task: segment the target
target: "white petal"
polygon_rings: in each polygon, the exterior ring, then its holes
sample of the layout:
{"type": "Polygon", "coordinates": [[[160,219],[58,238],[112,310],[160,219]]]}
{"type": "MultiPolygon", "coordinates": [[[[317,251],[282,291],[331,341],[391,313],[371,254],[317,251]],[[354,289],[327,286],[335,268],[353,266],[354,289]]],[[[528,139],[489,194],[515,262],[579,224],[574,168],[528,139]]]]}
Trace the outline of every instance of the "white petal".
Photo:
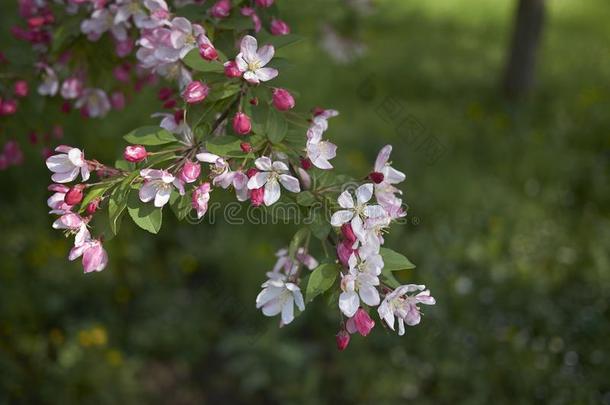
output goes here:
{"type": "Polygon", "coordinates": [[[374,166],[374,170],[377,172],[382,172],[385,166],[389,159],[392,150],[392,146],[390,145],[385,145],[380,151],[378,155],[374,166]]]}
{"type": "Polygon", "coordinates": [[[154,182],[147,182],[140,188],[139,193],[139,197],[142,202],[147,202],[151,201],[155,198],[157,191],[158,186],[159,185],[154,182]]]}
{"type": "Polygon", "coordinates": [[[283,162],[279,161],[276,161],[272,163],[272,167],[274,171],[279,172],[288,172],[289,170],[288,166],[283,162]]]}
{"type": "Polygon", "coordinates": [[[282,317],[282,323],[285,325],[291,323],[294,318],[294,299],[292,295],[290,295],[284,302],[282,308],[281,319],[282,317]]]}
{"type": "Polygon", "coordinates": [[[255,160],[255,165],[259,170],[264,171],[271,171],[273,167],[271,159],[268,157],[264,156],[259,158],[255,160]]]}
{"type": "Polygon", "coordinates": [[[333,214],[331,218],[331,225],[335,227],[339,227],[345,223],[346,223],[351,220],[353,216],[353,212],[348,210],[341,210],[334,213],[333,214]]]}
{"type": "Polygon", "coordinates": [[[163,207],[169,201],[171,193],[171,189],[166,187],[163,187],[158,190],[155,197],[154,204],[155,207],[163,207]]]}
{"type": "Polygon", "coordinates": [[[265,206],[269,206],[273,204],[279,200],[281,193],[279,184],[276,179],[270,179],[265,185],[264,200],[265,206]]]}
{"type": "Polygon", "coordinates": [[[75,180],[78,175],[79,171],[79,167],[74,167],[71,171],[62,173],[56,173],[51,176],[51,178],[54,182],[59,183],[67,183],[72,181],[75,180]]]}
{"type": "Polygon", "coordinates": [[[378,218],[387,216],[387,213],[384,208],[379,205],[370,205],[365,207],[363,211],[365,216],[369,218],[378,218]]]}
{"type": "Polygon", "coordinates": [[[343,208],[348,209],[354,208],[354,202],[352,197],[349,191],[347,190],[343,192],[342,192],[340,196],[338,197],[338,201],[339,205],[343,208]]]}
{"type": "Polygon", "coordinates": [[[285,174],[283,174],[279,176],[279,180],[282,185],[289,191],[296,193],[300,192],[300,189],[299,182],[295,177],[285,174]]]}
{"type": "Polygon", "coordinates": [[[259,78],[258,77],[254,72],[250,71],[246,71],[243,75],[243,78],[247,81],[252,84],[259,84],[260,82],[259,78]]]}
{"type": "Polygon", "coordinates": [[[269,172],[260,172],[255,175],[249,179],[247,185],[248,189],[257,189],[265,185],[270,175],[269,172]]]}
{"type": "Polygon", "coordinates": [[[254,61],[257,57],[257,50],[258,46],[256,38],[249,35],[243,36],[240,46],[240,50],[246,62],[254,61]]]}
{"type": "Polygon", "coordinates": [[[264,66],[273,58],[275,50],[273,46],[271,45],[265,45],[258,50],[257,55],[260,62],[260,66],[264,66]]]}
{"type": "Polygon", "coordinates": [[[360,297],[364,303],[370,306],[375,306],[379,305],[380,301],[378,290],[374,287],[369,285],[362,285],[359,290],[360,297]]]}
{"type": "Polygon", "coordinates": [[[374,188],[372,183],[368,183],[358,187],[356,191],[356,196],[358,204],[363,204],[369,201],[372,197],[374,188]]]}
{"type": "Polygon", "coordinates": [[[359,301],[358,294],[353,291],[349,292],[344,292],[340,294],[339,301],[339,306],[343,314],[348,317],[352,317],[357,311],[359,307],[359,301]]]}
{"type": "Polygon", "coordinates": [[[255,74],[258,79],[259,80],[264,82],[267,81],[271,80],[278,76],[279,74],[278,70],[273,68],[268,68],[264,67],[266,68],[261,68],[256,70],[255,74]]]}
{"type": "Polygon", "coordinates": [[[211,153],[205,152],[203,152],[196,155],[196,158],[200,161],[208,163],[215,163],[219,158],[219,156],[211,153]]]}

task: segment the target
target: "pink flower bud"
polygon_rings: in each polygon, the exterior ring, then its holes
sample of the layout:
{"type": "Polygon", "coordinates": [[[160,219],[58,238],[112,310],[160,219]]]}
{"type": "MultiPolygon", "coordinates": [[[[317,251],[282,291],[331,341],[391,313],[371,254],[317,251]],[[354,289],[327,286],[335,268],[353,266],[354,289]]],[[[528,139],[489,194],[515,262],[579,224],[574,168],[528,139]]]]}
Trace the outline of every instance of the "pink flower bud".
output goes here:
{"type": "Polygon", "coordinates": [[[300,180],[301,188],[303,190],[308,190],[310,189],[312,185],[312,181],[311,177],[307,172],[307,171],[302,168],[298,167],[299,168],[296,168],[297,173],[300,180]]]}
{"type": "Polygon", "coordinates": [[[345,267],[349,267],[349,259],[352,254],[354,251],[352,248],[353,243],[351,243],[348,241],[344,240],[337,245],[337,256],[341,264],[345,267]]]}
{"type": "Polygon", "coordinates": [[[201,168],[200,164],[195,162],[187,161],[184,165],[179,175],[181,180],[186,183],[190,183],[195,182],[198,178],[201,172],[201,168]]]}
{"type": "Polygon", "coordinates": [[[113,69],[113,74],[116,80],[122,82],[128,82],[130,78],[131,65],[128,63],[123,63],[113,69]]]}
{"type": "Polygon", "coordinates": [[[290,28],[288,24],[282,20],[278,19],[273,19],[270,26],[270,30],[272,34],[273,35],[277,36],[281,36],[290,34],[290,28]]]}
{"type": "Polygon", "coordinates": [[[86,186],[82,184],[78,184],[71,188],[66,194],[64,198],[64,202],[68,205],[72,206],[78,204],[82,201],[83,197],[83,191],[85,187],[86,186]]]}
{"type": "Polygon", "coordinates": [[[169,99],[163,103],[163,108],[166,109],[172,109],[176,107],[177,105],[177,101],[174,99],[169,99]]]}
{"type": "Polygon", "coordinates": [[[336,337],[336,341],[338,350],[341,351],[345,350],[349,344],[350,340],[350,335],[345,330],[341,330],[337,333],[336,337]]]}
{"type": "Polygon", "coordinates": [[[356,237],[355,233],[354,233],[350,223],[346,223],[341,226],[341,231],[346,241],[352,244],[356,241],[356,237]]]}
{"type": "Polygon", "coordinates": [[[97,198],[87,204],[86,211],[89,215],[93,215],[98,209],[100,204],[100,198],[97,198]]]}
{"type": "Polygon", "coordinates": [[[374,182],[375,184],[379,184],[383,182],[384,178],[384,174],[380,172],[371,172],[369,175],[370,180],[374,182]]]}
{"type": "Polygon", "coordinates": [[[20,146],[18,142],[14,140],[9,140],[4,146],[3,150],[3,154],[9,165],[18,165],[22,163],[24,159],[23,153],[20,146]]]}
{"type": "Polygon", "coordinates": [[[28,83],[24,80],[18,80],[14,85],[14,92],[15,96],[20,97],[26,97],[28,94],[29,90],[28,83]]]}
{"type": "Polygon", "coordinates": [[[241,142],[240,145],[241,150],[245,153],[250,153],[252,150],[252,146],[250,143],[246,142],[241,142]]]}
{"type": "Polygon", "coordinates": [[[375,323],[364,309],[360,308],[359,307],[355,315],[347,321],[346,325],[348,332],[353,333],[358,332],[363,336],[367,336],[374,327],[375,323]]]}
{"type": "Polygon", "coordinates": [[[259,101],[257,97],[254,97],[249,100],[249,102],[250,104],[256,106],[259,104],[259,101]]]}
{"type": "Polygon", "coordinates": [[[245,113],[239,112],[234,116],[233,123],[233,128],[236,133],[242,135],[248,134],[251,130],[251,122],[249,117],[245,113]]]}
{"type": "Polygon", "coordinates": [[[271,6],[274,2],[274,0],[256,0],[256,5],[259,7],[266,8],[271,6]]]}
{"type": "Polygon", "coordinates": [[[225,18],[229,16],[231,6],[230,1],[231,0],[218,0],[210,9],[210,13],[213,17],[221,19],[225,18]]]}
{"type": "Polygon", "coordinates": [[[123,156],[126,161],[134,163],[140,162],[146,158],[148,154],[144,146],[140,145],[132,145],[125,148],[123,156]]]}
{"type": "Polygon", "coordinates": [[[118,91],[111,93],[110,100],[110,102],[113,109],[117,110],[121,110],[125,107],[126,103],[125,96],[122,92],[118,91]]]}
{"type": "Polygon", "coordinates": [[[174,120],[176,124],[177,125],[178,125],[184,120],[184,116],[185,110],[181,109],[174,111],[174,120]]]}
{"type": "Polygon", "coordinates": [[[258,207],[262,205],[264,201],[264,187],[259,188],[251,190],[251,202],[252,206],[258,207]]]}
{"type": "Polygon", "coordinates": [[[204,43],[202,43],[199,47],[199,52],[201,57],[206,60],[208,61],[212,61],[217,59],[218,57],[218,53],[214,46],[210,44],[204,43]]]}
{"type": "Polygon", "coordinates": [[[235,61],[226,61],[224,65],[224,71],[225,75],[229,78],[237,78],[242,76],[242,72],[239,70],[235,61]]]}
{"type": "Polygon", "coordinates": [[[204,100],[207,96],[209,92],[209,86],[199,81],[191,81],[187,86],[182,94],[183,98],[187,103],[192,104],[200,102],[204,100]]]}
{"type": "Polygon", "coordinates": [[[162,87],[159,91],[158,93],[158,97],[160,101],[166,101],[172,97],[173,92],[171,88],[166,87],[162,87]]]}
{"type": "Polygon", "coordinates": [[[0,105],[0,115],[5,115],[3,116],[11,115],[15,114],[17,110],[17,102],[14,100],[4,100],[0,105]]]}
{"type": "Polygon", "coordinates": [[[302,158],[301,161],[301,166],[304,170],[308,170],[312,167],[312,163],[310,159],[308,158],[302,158]]]}
{"type": "Polygon", "coordinates": [[[280,111],[286,111],[292,109],[295,105],[295,101],[292,95],[286,90],[281,88],[277,88],[273,90],[273,103],[276,109],[280,111]]]}
{"type": "Polygon", "coordinates": [[[258,172],[259,171],[255,168],[251,168],[246,171],[246,175],[249,179],[250,178],[257,174],[258,172]]]}
{"type": "Polygon", "coordinates": [[[134,47],[134,42],[130,39],[129,38],[123,41],[117,41],[115,44],[115,52],[118,57],[123,58],[129,55],[132,51],[134,47]]]}

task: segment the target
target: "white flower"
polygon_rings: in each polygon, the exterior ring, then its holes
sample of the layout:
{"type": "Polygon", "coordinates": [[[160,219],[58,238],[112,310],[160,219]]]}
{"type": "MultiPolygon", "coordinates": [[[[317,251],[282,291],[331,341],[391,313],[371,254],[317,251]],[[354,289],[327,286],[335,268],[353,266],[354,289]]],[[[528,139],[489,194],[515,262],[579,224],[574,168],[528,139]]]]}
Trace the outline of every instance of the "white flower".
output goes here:
{"type": "Polygon", "coordinates": [[[186,18],[180,17],[176,17],[171,22],[171,32],[170,39],[172,47],[178,51],[181,59],[185,57],[191,50],[196,48],[203,40],[201,39],[205,37],[205,30],[201,25],[195,24],[191,24],[186,18]]]}
{"type": "Polygon", "coordinates": [[[278,71],[273,68],[265,67],[273,57],[275,51],[273,45],[266,45],[258,49],[257,38],[247,35],[241,41],[240,52],[236,57],[235,61],[239,70],[243,73],[243,78],[250,83],[257,84],[262,81],[268,81],[274,78],[278,75],[278,71]]]}
{"type": "Polygon", "coordinates": [[[118,0],[118,6],[114,20],[114,24],[119,24],[128,22],[129,18],[132,17],[135,25],[141,29],[152,29],[168,23],[169,12],[167,4],[164,0],[136,0],[118,0]],[[143,3],[145,8],[141,7],[143,3]]]}
{"type": "Polygon", "coordinates": [[[378,202],[390,213],[393,218],[400,217],[405,215],[402,209],[402,201],[398,196],[403,192],[393,185],[403,182],[406,178],[405,174],[393,168],[389,159],[392,149],[392,145],[385,145],[380,151],[377,157],[374,167],[374,171],[382,180],[375,184],[375,196],[378,202]]]}
{"type": "Polygon", "coordinates": [[[110,31],[116,40],[123,41],[127,39],[127,24],[124,22],[115,23],[115,15],[112,13],[116,12],[116,5],[111,5],[115,7],[101,8],[94,11],[89,19],[83,20],[81,24],[81,31],[92,41],[97,41],[105,32],[110,31]]]}
{"type": "Polygon", "coordinates": [[[207,152],[203,152],[196,155],[196,158],[200,161],[211,164],[211,171],[210,175],[213,179],[213,185],[226,189],[231,186],[235,188],[238,201],[246,201],[248,198],[248,191],[247,184],[248,178],[242,171],[232,171],[227,161],[220,156],[207,152]]]}
{"type": "Polygon", "coordinates": [[[269,157],[262,157],[255,160],[255,165],[261,171],[249,179],[247,185],[248,189],[257,189],[265,186],[264,195],[264,202],[267,207],[279,200],[281,193],[279,183],[289,191],[296,193],[300,192],[300,187],[298,179],[288,174],[289,170],[288,166],[284,163],[280,161],[272,162],[269,157]]]}
{"type": "Polygon", "coordinates": [[[349,271],[347,275],[342,275],[341,286],[343,291],[339,298],[339,306],[344,315],[352,318],[360,306],[360,300],[370,306],[375,306],[379,304],[380,300],[379,294],[376,287],[380,282],[378,277],[384,264],[380,255],[362,248],[359,252],[360,259],[353,253],[349,259],[349,271]]]}
{"type": "Polygon", "coordinates": [[[74,107],[79,108],[84,107],[89,117],[95,118],[104,116],[111,110],[111,104],[106,94],[103,90],[94,88],[89,88],[84,90],[82,95],[76,102],[74,107]]]}
{"type": "Polygon", "coordinates": [[[290,282],[286,282],[282,280],[272,280],[265,281],[262,285],[263,290],[258,295],[256,299],[256,307],[261,308],[264,315],[271,317],[281,313],[281,325],[289,324],[294,318],[294,305],[296,305],[300,311],[304,311],[305,307],[302,294],[299,288],[296,284],[290,282]]]}
{"type": "Polygon", "coordinates": [[[154,198],[154,207],[163,207],[169,201],[173,187],[176,187],[182,196],[184,193],[183,183],[177,178],[165,170],[145,169],[140,171],[140,175],[145,179],[145,184],[139,189],[139,197],[142,202],[151,202],[154,198]]]}
{"type": "Polygon", "coordinates": [[[54,96],[57,94],[59,87],[59,81],[56,72],[51,68],[47,65],[41,64],[43,65],[38,65],[43,71],[42,78],[42,82],[37,89],[39,94],[43,96],[54,96]]]}
{"type": "Polygon", "coordinates": [[[392,292],[387,295],[379,307],[378,310],[379,315],[392,330],[394,330],[394,320],[398,318],[399,335],[403,335],[405,332],[404,324],[411,326],[419,324],[421,320],[421,313],[418,304],[433,305],[437,302],[430,295],[430,291],[425,289],[425,285],[418,285],[410,284],[398,287],[392,292]],[[417,291],[422,291],[416,295],[410,296],[406,294],[417,291]]]}
{"type": "Polygon", "coordinates": [[[336,152],[337,146],[329,141],[322,140],[317,142],[313,142],[308,140],[306,147],[306,153],[313,165],[321,169],[332,169],[333,167],[329,160],[334,158],[336,156],[336,152]]]}
{"type": "Polygon", "coordinates": [[[366,236],[363,221],[368,218],[375,218],[385,215],[384,209],[379,205],[367,205],[366,203],[372,198],[373,192],[373,184],[368,183],[358,187],[355,192],[356,196],[356,201],[354,202],[353,198],[348,190],[344,191],[338,198],[338,202],[342,209],[334,213],[331,218],[331,224],[335,227],[339,227],[344,224],[351,221],[351,225],[354,232],[360,241],[364,242],[366,236]]]}
{"type": "Polygon", "coordinates": [[[267,277],[270,279],[286,281],[288,277],[294,275],[297,271],[300,264],[302,264],[310,270],[315,269],[319,264],[317,260],[313,256],[309,255],[304,247],[298,247],[295,257],[295,260],[291,259],[288,253],[288,249],[281,249],[276,252],[277,261],[271,272],[267,272],[267,277]]]}
{"type": "Polygon", "coordinates": [[[46,164],[50,171],[54,173],[51,178],[54,182],[61,183],[67,183],[75,180],[80,172],[83,181],[87,181],[90,177],[90,173],[87,162],[84,158],[83,152],[79,149],[63,145],[61,145],[54,150],[62,153],[51,156],[46,160],[46,164]]]}

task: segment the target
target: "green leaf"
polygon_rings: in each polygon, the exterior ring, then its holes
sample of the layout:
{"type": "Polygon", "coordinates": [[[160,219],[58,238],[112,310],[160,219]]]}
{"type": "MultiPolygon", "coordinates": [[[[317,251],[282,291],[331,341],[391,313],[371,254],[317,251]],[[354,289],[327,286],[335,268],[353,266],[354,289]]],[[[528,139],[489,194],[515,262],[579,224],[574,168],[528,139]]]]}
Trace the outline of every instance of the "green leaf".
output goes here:
{"type": "Polygon", "coordinates": [[[280,49],[292,45],[296,44],[304,40],[303,36],[292,34],[277,36],[272,35],[264,31],[258,34],[258,38],[259,44],[263,45],[270,44],[274,46],[276,52],[280,49]]]}
{"type": "Polygon", "coordinates": [[[223,136],[215,137],[211,139],[206,142],[206,148],[209,152],[220,156],[227,157],[242,157],[247,155],[241,150],[240,144],[245,140],[243,138],[239,138],[235,136],[225,135],[223,136]]]}
{"type": "Polygon", "coordinates": [[[283,140],[287,133],[288,126],[283,114],[281,114],[274,109],[270,108],[267,115],[266,132],[267,137],[271,142],[275,144],[279,143],[283,140]]]}
{"type": "Polygon", "coordinates": [[[381,248],[380,251],[384,264],[384,270],[392,272],[393,271],[408,269],[412,269],[416,267],[413,263],[408,260],[405,256],[390,249],[386,248],[381,248]]]}
{"type": "Polygon", "coordinates": [[[159,145],[176,142],[177,138],[173,134],[166,130],[157,126],[146,126],[135,129],[123,137],[128,142],[133,144],[150,145],[148,146],[159,145]]]}
{"type": "Polygon", "coordinates": [[[220,73],[224,71],[224,65],[218,61],[208,61],[202,58],[199,53],[199,50],[196,48],[191,51],[183,58],[183,62],[188,66],[197,71],[202,72],[216,72],[220,73]]]}
{"type": "Polygon", "coordinates": [[[306,290],[306,302],[310,302],[317,296],[324,293],[326,291],[333,285],[340,270],[339,265],[332,263],[321,264],[321,265],[314,269],[309,278],[306,290]]]}
{"type": "Polygon", "coordinates": [[[314,216],[312,221],[309,226],[313,234],[317,239],[321,240],[325,240],[330,232],[331,226],[329,222],[325,218],[323,209],[315,211],[321,211],[313,213],[314,216]]]}
{"type": "Polygon", "coordinates": [[[314,195],[309,191],[304,191],[297,194],[296,200],[299,205],[304,206],[309,206],[313,205],[316,201],[316,199],[314,195]]]}
{"type": "Polygon", "coordinates": [[[399,287],[401,284],[395,277],[391,271],[384,268],[383,267],[381,274],[380,273],[380,278],[382,282],[390,287],[395,288],[399,287]]]}
{"type": "Polygon", "coordinates": [[[137,177],[139,173],[138,171],[134,171],[121,182],[118,187],[116,187],[110,196],[108,208],[110,228],[112,232],[116,235],[120,228],[120,223],[122,215],[127,205],[128,195],[131,189],[131,182],[137,177]]]}
{"type": "Polygon", "coordinates": [[[297,252],[298,248],[302,246],[310,234],[309,228],[305,227],[298,230],[293,237],[289,246],[289,256],[294,259],[297,252]]]}
{"type": "Polygon", "coordinates": [[[170,202],[170,206],[172,210],[178,219],[182,220],[188,215],[192,208],[192,204],[190,196],[188,194],[182,195],[175,191],[171,193],[170,202]]]}
{"type": "Polygon", "coordinates": [[[127,207],[129,214],[135,223],[141,228],[151,233],[156,234],[160,230],[162,223],[162,209],[156,207],[151,203],[143,203],[139,198],[137,190],[133,190],[129,196],[127,207]]]}
{"type": "Polygon", "coordinates": [[[206,99],[206,101],[217,101],[225,99],[230,97],[238,93],[241,89],[240,84],[228,82],[218,85],[212,85],[209,94],[206,99]]]}
{"type": "Polygon", "coordinates": [[[109,188],[110,184],[100,184],[89,188],[85,196],[82,201],[80,206],[82,211],[86,208],[88,204],[96,198],[102,196],[105,192],[109,188]]]}

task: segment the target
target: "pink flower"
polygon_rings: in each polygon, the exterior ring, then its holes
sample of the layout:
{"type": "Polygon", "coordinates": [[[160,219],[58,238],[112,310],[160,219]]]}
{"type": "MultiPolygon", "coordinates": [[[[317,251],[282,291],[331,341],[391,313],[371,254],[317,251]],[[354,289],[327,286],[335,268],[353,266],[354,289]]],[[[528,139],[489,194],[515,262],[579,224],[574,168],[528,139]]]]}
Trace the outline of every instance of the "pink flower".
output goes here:
{"type": "Polygon", "coordinates": [[[425,289],[424,285],[409,284],[400,286],[386,296],[378,309],[378,314],[391,329],[394,330],[395,318],[398,320],[399,331],[399,335],[405,334],[405,323],[410,326],[418,325],[421,320],[421,313],[418,304],[433,305],[436,303],[435,299],[430,295],[430,291],[425,289]],[[415,295],[407,295],[417,291],[422,291],[415,295]]]}
{"type": "Polygon", "coordinates": [[[88,181],[90,174],[87,161],[84,158],[83,152],[79,149],[63,145],[61,145],[54,150],[61,153],[49,157],[46,161],[46,164],[50,171],[54,173],[51,178],[54,182],[61,183],[67,183],[75,180],[80,172],[83,181],[88,181]]]}
{"type": "Polygon", "coordinates": [[[265,67],[272,59],[275,51],[273,45],[266,45],[258,49],[258,44],[256,38],[246,34],[243,38],[240,45],[240,52],[236,57],[236,63],[238,68],[243,74],[243,78],[250,83],[257,84],[262,81],[268,81],[274,78],[279,74],[277,70],[273,68],[265,67]]]}
{"type": "Polygon", "coordinates": [[[181,17],[176,17],[171,22],[171,27],[170,42],[173,48],[177,50],[180,59],[184,58],[191,50],[196,48],[201,43],[203,38],[205,38],[205,43],[210,43],[205,34],[205,30],[201,25],[195,24],[191,24],[191,22],[185,18],[181,17]]]}
{"type": "Polygon", "coordinates": [[[121,41],[115,41],[115,51],[116,55],[120,58],[122,58],[126,57],[130,55],[134,48],[134,42],[129,38],[126,39],[121,41]]]}
{"type": "Polygon", "coordinates": [[[347,268],[348,266],[349,259],[355,251],[352,247],[353,243],[344,240],[337,245],[337,256],[340,262],[343,266],[347,268]]]}
{"type": "Polygon", "coordinates": [[[346,327],[348,332],[352,334],[356,332],[363,336],[367,336],[375,325],[375,323],[364,309],[359,308],[354,316],[348,319],[346,323],[346,327]]]}
{"type": "Polygon", "coordinates": [[[270,26],[270,30],[272,34],[273,35],[277,36],[281,36],[290,34],[290,28],[287,23],[282,20],[278,19],[273,19],[270,26]]]}
{"type": "Polygon", "coordinates": [[[70,251],[69,258],[72,261],[82,256],[82,262],[85,273],[96,272],[102,271],[106,266],[108,261],[108,257],[106,252],[103,248],[101,241],[90,239],[80,245],[76,246],[70,251]]]}
{"type": "Polygon", "coordinates": [[[273,103],[276,109],[280,111],[286,111],[292,109],[295,105],[295,101],[291,93],[284,89],[280,88],[275,88],[273,91],[273,103]]]}
{"type": "Polygon", "coordinates": [[[19,80],[15,82],[14,87],[14,92],[15,96],[20,97],[25,97],[27,96],[29,91],[29,87],[27,81],[23,80],[19,80]]]}
{"type": "Polygon", "coordinates": [[[235,61],[228,61],[224,63],[224,71],[225,75],[229,78],[232,78],[241,77],[242,74],[237,65],[235,61]]]}
{"type": "Polygon", "coordinates": [[[245,114],[239,111],[234,117],[233,122],[233,128],[236,133],[242,135],[248,134],[251,130],[251,121],[249,117],[245,114]]]}
{"type": "Polygon", "coordinates": [[[200,164],[195,162],[187,161],[184,165],[181,171],[179,176],[182,181],[186,183],[191,183],[195,182],[198,178],[201,172],[201,168],[200,164]]]}
{"type": "Polygon", "coordinates": [[[343,351],[344,350],[348,347],[350,340],[350,335],[346,331],[342,329],[337,333],[336,338],[337,347],[339,351],[343,351]]]}
{"type": "Polygon", "coordinates": [[[204,100],[207,96],[209,92],[209,88],[208,85],[203,83],[199,81],[193,81],[188,84],[182,94],[183,98],[187,103],[192,104],[200,102],[204,100]]]}
{"type": "Polygon", "coordinates": [[[256,0],[256,5],[260,7],[265,8],[270,7],[274,2],[274,0],[256,0]]]}
{"type": "Polygon", "coordinates": [[[229,16],[230,12],[231,5],[230,0],[218,0],[210,9],[210,14],[215,18],[221,19],[225,18],[229,16]]]}
{"type": "Polygon", "coordinates": [[[115,39],[119,41],[124,41],[127,37],[127,29],[126,22],[120,21],[116,22],[113,13],[110,8],[102,8],[94,11],[89,19],[83,20],[81,24],[81,32],[85,34],[90,41],[97,41],[105,32],[110,31],[115,39]]]}
{"type": "Polygon", "coordinates": [[[19,144],[16,140],[10,140],[3,146],[3,154],[5,158],[8,165],[18,165],[22,163],[24,158],[23,153],[19,144]]]}
{"type": "Polygon", "coordinates": [[[270,206],[279,200],[281,193],[280,184],[287,190],[294,193],[300,192],[300,185],[298,179],[289,174],[289,168],[284,162],[278,161],[273,162],[269,157],[264,156],[256,159],[255,164],[259,172],[248,180],[247,187],[251,190],[258,189],[265,186],[264,200],[265,206],[270,206]]]}
{"type": "Polygon", "coordinates": [[[124,159],[129,162],[136,163],[142,161],[147,158],[148,154],[144,146],[140,145],[132,145],[126,147],[123,154],[124,159]]]}
{"type": "Polygon", "coordinates": [[[341,226],[341,230],[342,234],[346,241],[352,244],[356,242],[357,238],[354,232],[353,231],[351,224],[347,223],[346,223],[341,226]]]}
{"type": "Polygon", "coordinates": [[[205,214],[208,208],[208,203],[210,199],[210,194],[211,188],[210,184],[207,182],[202,184],[193,191],[192,198],[192,207],[196,210],[198,219],[201,219],[205,214]]]}
{"type": "Polygon", "coordinates": [[[241,142],[240,145],[240,149],[245,153],[250,153],[252,150],[252,146],[250,143],[246,142],[241,142]]]}
{"type": "Polygon", "coordinates": [[[83,83],[81,79],[76,77],[70,77],[63,82],[60,93],[63,98],[67,100],[79,98],[83,91],[83,83]]]}
{"type": "Polygon", "coordinates": [[[211,170],[210,176],[213,178],[213,185],[226,189],[231,186],[235,188],[238,201],[246,201],[248,197],[248,190],[247,186],[248,178],[242,171],[232,171],[228,162],[219,156],[208,152],[203,152],[196,155],[197,159],[202,162],[211,163],[210,171],[211,170]]]}
{"type": "Polygon", "coordinates": [[[17,101],[15,100],[4,100],[0,105],[0,115],[6,116],[15,114],[17,110],[17,101]]]}
{"type": "Polygon", "coordinates": [[[168,172],[164,170],[148,169],[140,170],[140,174],[145,180],[144,185],[140,188],[139,197],[142,202],[149,202],[154,200],[154,207],[163,207],[169,201],[173,188],[176,187],[182,196],[184,193],[183,183],[168,172]]]}

